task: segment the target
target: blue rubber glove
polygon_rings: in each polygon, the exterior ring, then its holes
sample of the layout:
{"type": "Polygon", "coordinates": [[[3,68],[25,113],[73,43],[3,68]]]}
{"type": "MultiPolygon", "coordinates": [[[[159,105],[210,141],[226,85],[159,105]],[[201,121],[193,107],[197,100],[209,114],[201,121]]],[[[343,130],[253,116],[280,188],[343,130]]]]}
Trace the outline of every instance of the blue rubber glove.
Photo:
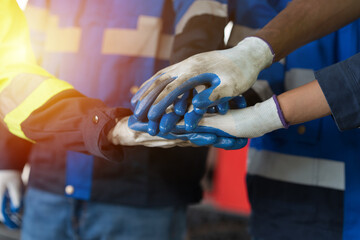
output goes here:
{"type": "MultiPolygon", "coordinates": [[[[179,134],[173,133],[162,134],[162,133],[157,134],[156,136],[169,140],[180,139],[184,141],[189,141],[194,144],[198,146],[206,146],[210,145],[215,144],[217,140],[217,136],[211,133],[203,133],[205,134],[199,133],[190,133],[184,132],[179,134]]],[[[139,121],[135,116],[130,116],[128,123],[129,128],[136,131],[147,132],[148,130],[148,124],[144,122],[139,121]]]]}
{"type": "MultiPolygon", "coordinates": [[[[192,132],[209,133],[215,134],[218,136],[232,138],[254,138],[262,136],[265,134],[278,129],[290,127],[286,122],[281,110],[280,106],[275,95],[273,97],[263,102],[257,104],[253,106],[241,109],[229,110],[225,115],[215,114],[204,114],[197,126],[192,132]]],[[[181,120],[176,126],[171,132],[179,133],[186,132],[184,120],[181,120]]]]}
{"type": "MultiPolygon", "coordinates": [[[[174,102],[172,111],[167,113],[162,116],[161,120],[149,120],[142,114],[135,111],[134,116],[142,122],[148,122],[148,128],[147,132],[152,136],[156,136],[159,132],[160,129],[161,134],[168,133],[185,114],[190,103],[192,97],[198,95],[197,91],[195,89],[188,91],[183,94],[175,99],[174,102]],[[189,93],[192,92],[192,95],[189,93]]],[[[228,111],[229,107],[229,102],[225,102],[219,105],[206,109],[202,109],[196,108],[186,117],[192,119],[194,123],[199,121],[204,113],[207,112],[217,113],[224,114],[228,111]]],[[[141,101],[139,99],[144,90],[141,90],[135,94],[131,101],[133,107],[137,110],[139,106],[141,107],[143,102],[147,100],[141,101]]],[[[157,96],[157,95],[163,88],[162,86],[158,86],[147,98],[152,99],[157,96]]],[[[189,132],[194,126],[192,128],[188,127],[189,132]]],[[[148,82],[147,85],[148,85],[152,82],[148,82]]]]}
{"type": "Polygon", "coordinates": [[[1,206],[0,221],[10,228],[20,228],[21,224],[22,197],[22,191],[23,189],[21,177],[21,173],[17,170],[0,170],[0,204],[1,206]]]}
{"type": "Polygon", "coordinates": [[[141,122],[133,116],[129,117],[125,117],[118,121],[114,127],[110,130],[107,136],[108,140],[114,145],[133,146],[159,147],[163,148],[178,147],[194,147],[214,144],[217,140],[217,136],[213,134],[209,133],[202,134],[194,133],[168,134],[163,135],[151,136],[147,133],[148,127],[148,123],[141,122]]]}
{"type": "Polygon", "coordinates": [[[22,222],[22,203],[19,207],[15,207],[12,203],[7,190],[3,197],[2,206],[2,214],[4,218],[4,224],[11,229],[17,229],[21,228],[22,222]]]}
{"type": "Polygon", "coordinates": [[[156,121],[161,118],[167,108],[182,94],[198,86],[205,86],[205,89],[192,99],[193,108],[205,109],[229,101],[230,98],[240,95],[251,87],[255,82],[260,71],[271,64],[274,56],[268,44],[259,38],[253,37],[245,39],[233,48],[225,50],[208,52],[195,55],[179,63],[164,69],[158,73],[141,87],[141,97],[139,97],[139,104],[136,108],[134,114],[138,119],[142,119],[147,116],[149,120],[156,121]]]}
{"type": "MultiPolygon", "coordinates": [[[[246,107],[246,103],[245,98],[239,96],[235,97],[228,102],[219,105],[214,107],[208,108],[207,111],[201,111],[197,109],[192,110],[185,114],[184,118],[185,120],[185,127],[186,131],[190,132],[195,129],[201,119],[205,113],[218,113],[222,115],[226,114],[229,109],[238,109],[246,107]]],[[[174,113],[177,110],[175,105],[175,111],[164,115],[161,119],[160,124],[160,133],[169,133],[173,129],[180,119],[180,116],[174,113]]]]}
{"type": "MultiPolygon", "coordinates": [[[[155,136],[160,137],[166,139],[173,140],[180,139],[184,141],[189,141],[195,146],[208,146],[212,145],[216,147],[230,150],[235,149],[239,149],[245,146],[247,142],[247,140],[236,138],[223,136],[219,136],[214,133],[210,131],[206,132],[189,132],[185,131],[184,125],[182,126],[177,126],[175,131],[165,134],[160,133],[155,136]]],[[[141,122],[134,116],[130,116],[129,121],[129,127],[136,131],[147,132],[148,127],[147,123],[141,122]]]]}
{"type": "MultiPolygon", "coordinates": [[[[233,98],[228,102],[218,105],[214,108],[210,108],[211,110],[210,112],[208,107],[207,113],[218,113],[221,115],[225,115],[228,111],[230,109],[239,109],[244,108],[246,107],[246,103],[245,98],[241,96],[238,96],[233,98]]],[[[190,113],[186,113],[184,118],[185,122],[185,128],[188,132],[192,131],[197,127],[199,122],[202,118],[205,113],[197,111],[195,108],[194,110],[189,112],[190,113]]],[[[161,124],[160,127],[162,127],[161,124]]]]}
{"type": "MultiPolygon", "coordinates": [[[[211,134],[215,136],[216,136],[216,142],[212,144],[214,147],[221,148],[228,150],[231,150],[243,148],[247,143],[248,139],[244,138],[240,138],[232,135],[215,127],[209,126],[198,126],[191,132],[190,133],[193,134],[199,134],[204,135],[211,134]]],[[[185,123],[184,125],[184,120],[183,120],[177,124],[171,131],[169,134],[178,135],[189,133],[186,128],[185,123]]],[[[218,114],[217,114],[213,114],[215,115],[222,116],[218,114]]]]}

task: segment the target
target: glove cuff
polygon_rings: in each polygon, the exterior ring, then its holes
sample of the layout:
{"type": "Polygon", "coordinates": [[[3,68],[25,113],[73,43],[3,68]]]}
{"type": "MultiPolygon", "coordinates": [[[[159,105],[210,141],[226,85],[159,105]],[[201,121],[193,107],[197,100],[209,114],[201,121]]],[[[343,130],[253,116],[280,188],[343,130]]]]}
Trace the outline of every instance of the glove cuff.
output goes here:
{"type": "Polygon", "coordinates": [[[257,38],[261,40],[265,43],[266,43],[271,52],[273,59],[272,60],[272,64],[274,62],[275,58],[275,53],[272,47],[266,40],[262,38],[257,36],[258,37],[253,37],[256,38],[257,38]]]}
{"type": "Polygon", "coordinates": [[[284,125],[282,126],[286,129],[290,126],[286,121],[284,117],[283,113],[281,109],[276,95],[273,95],[272,97],[276,105],[277,111],[278,114],[282,124],[284,125]]]}

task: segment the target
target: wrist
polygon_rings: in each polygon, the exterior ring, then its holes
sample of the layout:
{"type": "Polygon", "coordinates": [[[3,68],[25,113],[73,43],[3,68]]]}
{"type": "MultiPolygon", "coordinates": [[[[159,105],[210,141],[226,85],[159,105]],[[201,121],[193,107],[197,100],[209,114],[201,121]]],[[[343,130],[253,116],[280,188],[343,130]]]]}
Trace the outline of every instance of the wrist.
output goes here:
{"type": "Polygon", "coordinates": [[[287,129],[290,125],[289,124],[286,120],[282,110],[280,106],[279,102],[275,94],[274,96],[273,94],[272,98],[276,106],[278,115],[283,126],[283,127],[287,129]]]}
{"type": "Polygon", "coordinates": [[[242,137],[253,138],[263,136],[263,135],[278,129],[285,128],[288,126],[281,121],[276,103],[273,97],[263,102],[257,104],[251,107],[235,110],[230,110],[228,115],[232,115],[233,121],[228,123],[227,126],[235,125],[235,130],[225,131],[230,133],[234,132],[234,136],[238,137],[242,137]]]}
{"type": "Polygon", "coordinates": [[[257,121],[261,121],[261,125],[259,122],[259,126],[263,126],[262,127],[263,134],[279,129],[284,128],[288,128],[289,125],[286,122],[283,117],[282,112],[277,101],[276,96],[274,98],[274,96],[263,102],[259,103],[254,106],[254,110],[256,111],[257,115],[257,121]]]}
{"type": "Polygon", "coordinates": [[[253,62],[255,66],[261,70],[268,67],[272,64],[275,57],[272,47],[266,41],[261,38],[257,37],[247,37],[236,45],[233,49],[234,49],[233,53],[235,54],[234,58],[239,58],[239,57],[243,58],[244,54],[245,54],[247,58],[248,58],[253,62]]]}

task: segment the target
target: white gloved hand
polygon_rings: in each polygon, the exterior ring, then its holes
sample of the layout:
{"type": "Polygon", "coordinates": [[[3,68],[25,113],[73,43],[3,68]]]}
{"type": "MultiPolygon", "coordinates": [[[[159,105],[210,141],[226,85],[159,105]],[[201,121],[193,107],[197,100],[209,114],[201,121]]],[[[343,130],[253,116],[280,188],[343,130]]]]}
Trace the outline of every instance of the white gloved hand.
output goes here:
{"type": "Polygon", "coordinates": [[[179,146],[180,147],[195,147],[198,145],[193,144],[189,141],[185,141],[180,139],[170,139],[170,140],[156,136],[152,136],[145,132],[137,131],[133,130],[128,127],[128,121],[129,117],[125,117],[118,122],[114,128],[109,131],[108,136],[108,140],[115,145],[132,146],[138,146],[140,145],[148,147],[158,147],[167,148],[179,146]]]}
{"type": "MultiPolygon", "coordinates": [[[[213,114],[205,114],[194,131],[195,132],[205,132],[209,131],[216,132],[214,129],[218,130],[217,135],[230,136],[244,138],[253,138],[262,136],[265,134],[275,130],[288,127],[288,125],[285,121],[275,95],[274,97],[250,107],[234,110],[229,110],[225,115],[213,114]]],[[[179,125],[183,124],[181,121],[179,125]]]]}
{"type": "MultiPolygon", "coordinates": [[[[16,209],[20,208],[21,204],[22,194],[22,185],[21,172],[20,172],[16,170],[0,170],[0,205],[2,209],[3,207],[3,202],[6,191],[8,191],[8,192],[12,207],[16,209]]],[[[5,221],[4,216],[2,211],[1,210],[0,217],[0,221],[3,222],[5,221]]]]}
{"type": "Polygon", "coordinates": [[[195,55],[179,63],[166,68],[157,73],[155,76],[143,84],[138,93],[136,98],[137,104],[134,114],[138,119],[143,119],[147,115],[150,120],[154,120],[159,119],[167,107],[175,101],[178,96],[200,85],[204,85],[207,87],[196,95],[192,101],[194,107],[203,109],[229,100],[229,97],[239,96],[253,85],[257,78],[260,71],[272,64],[274,56],[270,47],[266,42],[259,38],[255,37],[248,37],[231,49],[207,52],[195,55]]]}

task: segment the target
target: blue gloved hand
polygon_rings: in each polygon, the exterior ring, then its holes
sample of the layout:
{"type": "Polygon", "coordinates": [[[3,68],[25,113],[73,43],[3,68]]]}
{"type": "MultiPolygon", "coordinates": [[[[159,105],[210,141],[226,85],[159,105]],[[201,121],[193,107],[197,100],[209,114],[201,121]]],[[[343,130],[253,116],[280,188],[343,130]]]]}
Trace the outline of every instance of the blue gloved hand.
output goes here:
{"type": "Polygon", "coordinates": [[[17,207],[14,206],[9,195],[8,191],[6,191],[3,197],[2,205],[2,209],[1,211],[4,218],[4,224],[11,229],[17,229],[21,228],[22,222],[22,203],[17,207]]]}
{"type": "Polygon", "coordinates": [[[152,136],[147,133],[149,123],[140,122],[133,116],[130,117],[125,117],[118,121],[114,127],[109,132],[107,136],[108,140],[115,145],[132,146],[137,146],[156,147],[167,148],[180,146],[181,147],[194,147],[213,144],[216,143],[216,136],[213,134],[197,134],[187,133],[175,135],[171,134],[152,136]]]}
{"type": "MultiPolygon", "coordinates": [[[[244,108],[246,107],[246,103],[245,98],[241,96],[238,96],[233,98],[228,102],[216,106],[216,107],[212,108],[208,108],[206,112],[209,113],[217,113],[221,115],[225,115],[228,111],[230,109],[239,109],[244,108]]],[[[194,110],[189,112],[185,114],[184,120],[185,122],[185,129],[190,132],[194,130],[197,126],[199,122],[202,118],[206,111],[202,112],[201,113],[198,109],[194,109],[194,110]]]]}
{"type": "MultiPolygon", "coordinates": [[[[226,114],[230,107],[237,109],[246,107],[246,100],[242,97],[233,97],[229,102],[225,102],[216,106],[205,109],[196,108],[186,114],[188,105],[192,102],[188,99],[198,94],[196,90],[192,89],[183,93],[183,94],[174,99],[174,105],[172,110],[162,116],[161,120],[149,121],[147,122],[138,120],[135,114],[129,118],[129,127],[134,130],[139,131],[148,132],[150,135],[162,137],[168,139],[187,139],[191,142],[199,146],[214,145],[215,147],[227,149],[238,149],[243,147],[247,144],[247,140],[234,137],[222,136],[218,136],[212,133],[203,133],[199,132],[195,134],[190,131],[195,129],[198,123],[201,119],[204,113],[209,112],[213,113],[226,114]],[[170,132],[175,126],[185,113],[185,131],[177,132],[179,133],[170,132]]],[[[132,105],[137,106],[141,105],[140,96],[143,91],[139,91],[132,99],[132,105]]],[[[152,98],[164,87],[159,86],[147,97],[152,98]]],[[[147,84],[152,84],[148,82],[147,84]]]]}
{"type": "Polygon", "coordinates": [[[21,221],[22,199],[22,186],[21,173],[16,170],[0,170],[0,202],[1,208],[0,221],[4,223],[8,227],[13,229],[21,227],[21,221]]]}
{"type": "MultiPolygon", "coordinates": [[[[184,141],[188,141],[194,145],[192,146],[208,146],[212,145],[216,147],[232,150],[230,149],[237,149],[241,148],[245,146],[247,142],[247,140],[230,137],[216,135],[215,133],[210,131],[206,132],[186,132],[184,125],[180,126],[180,125],[176,127],[176,130],[165,134],[159,133],[155,136],[166,139],[173,140],[180,139],[184,141]]],[[[140,121],[134,116],[130,116],[129,121],[129,127],[136,131],[147,132],[148,128],[148,124],[140,121]]]]}
{"type": "MultiPolygon", "coordinates": [[[[229,110],[225,115],[215,114],[204,114],[197,127],[191,131],[197,134],[197,132],[204,133],[212,133],[222,137],[235,138],[254,138],[262,136],[265,134],[278,129],[285,128],[289,126],[283,115],[279,104],[275,95],[273,97],[263,102],[257,104],[253,106],[240,109],[229,110]]],[[[186,132],[184,120],[181,120],[172,131],[178,133],[186,132]]]]}
{"type": "Polygon", "coordinates": [[[200,111],[195,109],[185,114],[184,120],[176,125],[171,117],[173,113],[164,115],[161,120],[160,129],[166,129],[168,132],[171,127],[171,133],[196,132],[204,134],[209,133],[215,134],[217,137],[217,142],[213,145],[218,148],[223,148],[228,150],[237,149],[243,148],[247,143],[247,139],[243,138],[238,138],[215,128],[202,126],[197,128],[199,122],[203,117],[205,113],[218,113],[215,115],[222,115],[226,114],[229,108],[234,109],[240,109],[246,107],[246,102],[244,97],[240,96],[235,97],[225,104],[222,104],[212,108],[208,108],[207,111],[200,111]],[[170,116],[168,121],[167,116],[170,116]]]}
{"type": "MultiPolygon", "coordinates": [[[[170,132],[171,128],[183,117],[191,103],[191,99],[199,93],[194,89],[190,90],[179,96],[174,99],[173,108],[160,119],[162,120],[150,120],[141,112],[137,112],[136,109],[141,109],[143,103],[147,101],[147,98],[151,100],[156,97],[159,92],[163,89],[163,86],[158,85],[154,90],[144,101],[140,101],[140,97],[146,87],[141,88],[142,90],[138,91],[134,96],[131,101],[132,106],[135,109],[134,114],[139,121],[144,122],[148,122],[148,128],[147,132],[152,136],[156,136],[159,132],[159,129],[162,134],[170,132]],[[189,93],[192,92],[192,94],[189,93]]],[[[195,108],[194,110],[188,117],[195,121],[195,119],[200,120],[202,116],[205,112],[210,112],[224,114],[228,111],[229,107],[229,102],[225,102],[218,105],[207,109],[203,109],[195,108]]],[[[148,82],[147,85],[151,84],[151,82],[148,82]]]]}
{"type": "Polygon", "coordinates": [[[143,93],[144,89],[157,79],[155,78],[151,81],[146,83],[134,96],[131,101],[132,105],[135,110],[134,114],[136,118],[143,122],[148,122],[148,128],[147,132],[151,135],[154,136],[158,134],[160,129],[160,133],[169,133],[170,131],[175,125],[184,115],[186,112],[185,119],[186,129],[190,131],[195,128],[198,122],[202,116],[205,112],[211,113],[215,113],[224,114],[229,110],[230,105],[234,108],[241,108],[246,107],[246,103],[244,99],[240,97],[230,98],[230,102],[225,102],[215,106],[209,107],[206,109],[194,108],[193,111],[186,113],[188,107],[191,103],[191,98],[197,97],[198,93],[195,89],[192,89],[183,93],[183,94],[179,96],[174,99],[173,109],[169,112],[163,115],[161,119],[153,120],[149,120],[145,115],[144,117],[143,112],[136,112],[136,109],[141,109],[142,104],[147,101],[146,99],[152,99],[156,97],[159,92],[163,89],[163,86],[157,86],[147,97],[144,101],[140,101],[140,98],[143,93]]]}
{"type": "MultiPolygon", "coordinates": [[[[180,134],[169,133],[165,134],[159,133],[156,136],[169,140],[180,139],[184,141],[189,141],[199,146],[204,146],[211,145],[215,143],[217,138],[216,135],[210,133],[208,134],[200,134],[188,133],[184,132],[180,134]]],[[[139,121],[135,116],[130,116],[128,123],[129,128],[130,128],[136,131],[147,132],[149,127],[147,123],[139,121]]]]}
{"type": "Polygon", "coordinates": [[[138,99],[138,104],[134,113],[137,118],[142,120],[147,116],[149,120],[156,121],[161,118],[167,108],[182,94],[198,86],[205,86],[205,89],[192,99],[193,108],[204,109],[229,101],[232,97],[240,95],[252,86],[256,80],[259,72],[263,69],[271,64],[274,56],[268,44],[259,38],[253,37],[245,39],[233,48],[225,50],[208,52],[195,55],[179,63],[164,69],[158,73],[140,88],[141,95],[138,99]]]}
{"type": "MultiPolygon", "coordinates": [[[[199,109],[194,109],[186,113],[184,117],[185,123],[185,127],[186,131],[190,132],[195,129],[201,119],[205,113],[217,113],[222,115],[226,114],[229,109],[240,109],[246,107],[246,103],[245,98],[241,96],[238,96],[233,98],[228,102],[218,105],[214,107],[211,107],[205,110],[199,109]]],[[[181,117],[177,113],[175,105],[175,110],[162,116],[160,123],[160,133],[169,133],[175,126],[181,117]]]]}

